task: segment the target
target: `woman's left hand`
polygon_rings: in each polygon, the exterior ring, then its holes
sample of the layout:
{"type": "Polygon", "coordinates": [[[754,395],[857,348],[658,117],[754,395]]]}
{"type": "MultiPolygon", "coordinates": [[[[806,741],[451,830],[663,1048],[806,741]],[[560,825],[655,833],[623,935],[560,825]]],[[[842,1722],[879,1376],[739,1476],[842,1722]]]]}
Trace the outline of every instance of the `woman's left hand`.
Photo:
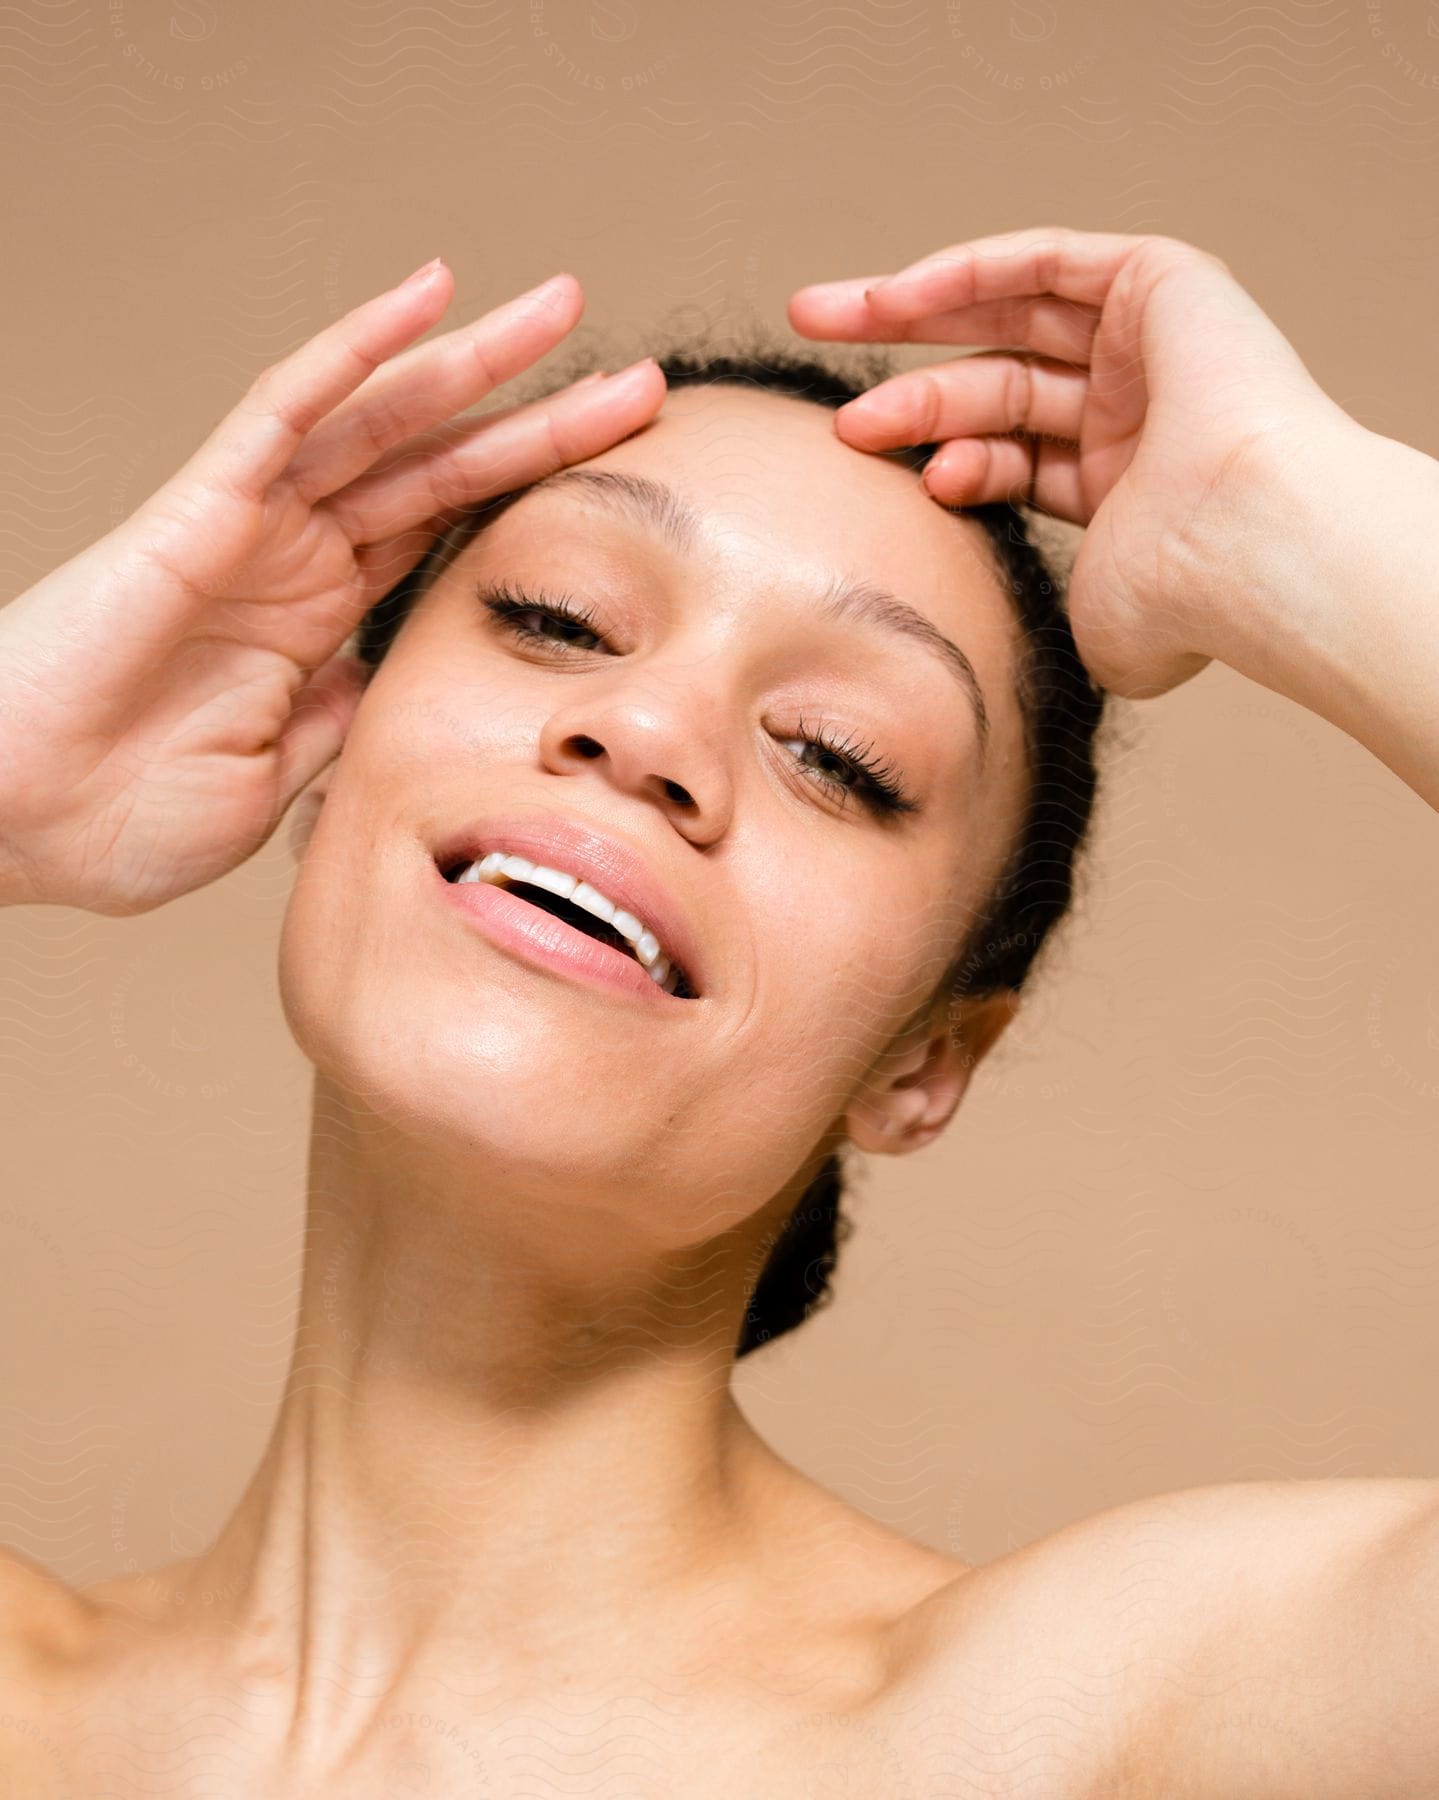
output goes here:
{"type": "Polygon", "coordinates": [[[1369,433],[1320,390],[1291,345],[1217,257],[1174,238],[1038,228],[976,239],[935,252],[893,275],[823,283],[799,289],[788,303],[791,326],[810,339],[1003,346],[896,375],[837,411],[835,427],[844,441],[867,452],[938,442],[923,478],[934,498],[949,506],[1019,501],[1088,528],[1071,573],[1067,606],[1078,649],[1091,674],[1104,688],[1137,699],[1167,692],[1225,654],[1227,623],[1255,632],[1253,612],[1275,580],[1274,518],[1264,510],[1281,469],[1291,493],[1296,472],[1315,494],[1340,494],[1369,433]]]}

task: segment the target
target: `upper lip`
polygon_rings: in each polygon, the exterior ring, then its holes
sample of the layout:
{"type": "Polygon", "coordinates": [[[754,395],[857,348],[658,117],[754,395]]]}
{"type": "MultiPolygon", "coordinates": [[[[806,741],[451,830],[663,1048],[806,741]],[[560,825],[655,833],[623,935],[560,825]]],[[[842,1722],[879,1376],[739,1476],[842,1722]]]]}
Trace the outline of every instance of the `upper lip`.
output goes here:
{"type": "Polygon", "coordinates": [[[696,997],[705,991],[706,979],[697,942],[677,901],[651,870],[642,855],[625,841],[553,815],[530,813],[488,817],[451,831],[433,851],[442,873],[496,850],[525,857],[537,865],[554,867],[583,879],[622,909],[635,915],[653,932],[672,964],[678,965],[696,997]]]}

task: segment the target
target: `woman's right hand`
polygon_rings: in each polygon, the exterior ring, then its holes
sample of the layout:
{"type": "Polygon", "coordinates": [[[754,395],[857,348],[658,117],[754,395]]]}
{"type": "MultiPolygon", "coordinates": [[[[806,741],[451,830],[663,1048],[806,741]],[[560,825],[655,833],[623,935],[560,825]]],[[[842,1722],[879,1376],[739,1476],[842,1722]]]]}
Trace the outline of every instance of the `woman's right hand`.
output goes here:
{"type": "Polygon", "coordinates": [[[337,754],[362,693],[367,671],[340,649],[370,607],[419,561],[444,516],[601,452],[653,417],[665,395],[665,378],[650,358],[612,378],[591,377],[543,400],[457,421],[453,415],[536,362],[575,326],[585,303],[578,280],[564,273],[465,326],[397,355],[442,315],[454,290],[451,273],[438,260],[395,289],[361,305],[266,371],[184,467],[111,532],[0,610],[0,901],[68,904],[115,917],[148,911],[226,874],[263,846],[301,789],[337,754]]]}

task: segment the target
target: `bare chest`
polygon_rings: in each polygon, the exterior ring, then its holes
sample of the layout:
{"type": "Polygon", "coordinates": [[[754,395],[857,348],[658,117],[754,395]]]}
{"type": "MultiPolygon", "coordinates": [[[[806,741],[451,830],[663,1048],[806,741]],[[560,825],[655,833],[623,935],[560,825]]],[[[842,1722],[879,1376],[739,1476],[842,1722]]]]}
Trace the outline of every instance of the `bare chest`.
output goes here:
{"type": "MultiPolygon", "coordinates": [[[[143,1706],[100,1694],[75,1694],[68,1708],[11,1694],[0,1707],[0,1800],[69,1800],[92,1793],[125,1800],[318,1800],[342,1791],[348,1800],[392,1800],[412,1794],[435,1800],[571,1800],[576,1794],[607,1793],[628,1800],[858,1800],[1033,1800],[1111,1800],[1116,1791],[1115,1722],[1055,1704],[1055,1697],[996,1680],[990,1706],[938,1696],[886,1696],[858,1705],[800,1692],[776,1694],[768,1682],[701,1703],[685,1692],[636,1683],[632,1692],[576,1692],[541,1704],[488,1706],[458,1681],[444,1690],[376,1708],[348,1755],[332,1756],[319,1720],[314,1756],[277,1753],[275,1726],[237,1692],[149,1695],[143,1706]]],[[[353,1714],[360,1701],[353,1694],[333,1702],[353,1714]]],[[[345,1742],[345,1728],[336,1717],[334,1744],[345,1742]]],[[[1149,1791],[1130,1782],[1127,1796],[1149,1791]]]]}

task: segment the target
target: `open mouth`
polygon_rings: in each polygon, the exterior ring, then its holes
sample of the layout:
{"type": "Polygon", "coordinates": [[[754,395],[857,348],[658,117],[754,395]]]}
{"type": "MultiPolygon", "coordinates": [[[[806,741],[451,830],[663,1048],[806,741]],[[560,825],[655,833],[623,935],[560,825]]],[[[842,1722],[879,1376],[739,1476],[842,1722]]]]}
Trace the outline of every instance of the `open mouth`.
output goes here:
{"type": "MultiPolygon", "coordinates": [[[[597,941],[624,954],[640,966],[644,966],[634,944],[612,925],[585,907],[535,884],[494,872],[484,878],[489,882],[505,889],[520,899],[597,941]]],[[[677,963],[670,963],[670,976],[662,985],[665,991],[679,998],[691,999],[697,996],[684,971],[677,963]]],[[[439,869],[445,881],[453,884],[472,866],[468,860],[439,869]]]]}

